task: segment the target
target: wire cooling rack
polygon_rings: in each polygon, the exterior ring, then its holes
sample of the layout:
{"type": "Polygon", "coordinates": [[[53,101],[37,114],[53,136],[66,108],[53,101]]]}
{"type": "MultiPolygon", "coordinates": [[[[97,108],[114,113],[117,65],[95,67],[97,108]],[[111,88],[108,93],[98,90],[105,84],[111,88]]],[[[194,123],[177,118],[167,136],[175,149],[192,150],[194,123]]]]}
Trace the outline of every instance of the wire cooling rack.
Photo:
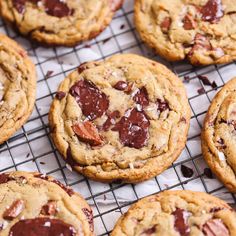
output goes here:
{"type": "Polygon", "coordinates": [[[145,196],[167,189],[188,189],[207,192],[223,199],[232,204],[236,203],[235,195],[229,193],[210,173],[202,157],[200,143],[200,135],[203,119],[212,99],[216,93],[225,83],[236,75],[236,63],[225,65],[200,68],[193,67],[186,62],[176,63],[169,63],[158,57],[142,43],[137,34],[133,22],[133,0],[126,0],[122,9],[118,11],[110,26],[96,39],[73,48],[43,48],[23,38],[10,29],[5,23],[0,20],[0,30],[23,45],[35,63],[38,72],[37,97],[34,111],[28,122],[10,139],[0,147],[0,172],[16,170],[31,171],[37,171],[51,175],[81,193],[91,205],[94,211],[95,231],[96,235],[108,235],[119,217],[127,210],[132,203],[145,196]],[[153,179],[139,184],[103,184],[92,181],[67,169],[65,163],[55,148],[49,136],[48,118],[48,111],[52,100],[58,86],[65,76],[77,67],[80,63],[90,60],[100,60],[117,53],[137,53],[158,61],[166,65],[180,77],[185,83],[192,112],[191,125],[186,147],[177,161],[165,172],[153,179]],[[199,75],[207,76],[209,82],[205,84],[199,75]],[[187,174],[182,172],[187,168],[187,174]],[[208,85],[210,80],[212,87],[208,85]]]}

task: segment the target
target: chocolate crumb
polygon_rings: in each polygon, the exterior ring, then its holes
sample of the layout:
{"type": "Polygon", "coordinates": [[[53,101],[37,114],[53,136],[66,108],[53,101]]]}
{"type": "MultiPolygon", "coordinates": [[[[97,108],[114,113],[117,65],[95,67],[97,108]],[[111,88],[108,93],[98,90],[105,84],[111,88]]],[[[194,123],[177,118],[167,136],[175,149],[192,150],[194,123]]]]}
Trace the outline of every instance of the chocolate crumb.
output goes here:
{"type": "Polygon", "coordinates": [[[46,79],[50,78],[54,72],[55,71],[47,71],[45,78],[46,79]]]}
{"type": "Polygon", "coordinates": [[[181,165],[181,169],[182,175],[186,178],[191,178],[193,176],[194,172],[192,169],[193,168],[190,168],[184,165],[181,165]]]}
{"type": "Polygon", "coordinates": [[[207,76],[199,75],[198,76],[198,77],[203,83],[205,85],[211,86],[212,84],[209,80],[207,76]]]}
{"type": "Polygon", "coordinates": [[[200,87],[197,91],[199,95],[204,94],[205,93],[205,89],[202,87],[201,89],[200,87]]]}
{"type": "Polygon", "coordinates": [[[184,82],[189,83],[191,79],[190,76],[184,76],[184,82]]]}
{"type": "Polygon", "coordinates": [[[214,179],[213,173],[212,172],[209,168],[205,168],[204,170],[204,174],[207,178],[212,179],[214,179]]]}
{"type": "Polygon", "coordinates": [[[110,39],[111,41],[111,37],[107,38],[103,40],[103,44],[107,43],[110,39]]]}
{"type": "Polygon", "coordinates": [[[122,30],[125,28],[125,24],[122,24],[120,27],[121,31],[122,30]]]}

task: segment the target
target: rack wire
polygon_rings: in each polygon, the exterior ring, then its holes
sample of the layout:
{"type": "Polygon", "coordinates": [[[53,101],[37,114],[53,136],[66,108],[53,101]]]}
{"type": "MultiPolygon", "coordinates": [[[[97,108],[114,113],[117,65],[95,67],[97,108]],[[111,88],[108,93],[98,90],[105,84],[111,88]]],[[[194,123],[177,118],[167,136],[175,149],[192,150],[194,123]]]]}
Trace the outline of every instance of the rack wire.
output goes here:
{"type": "Polygon", "coordinates": [[[0,20],[0,31],[22,44],[35,62],[38,74],[37,89],[37,97],[34,112],[26,124],[9,140],[0,146],[0,172],[16,170],[37,171],[51,175],[82,194],[92,206],[94,211],[95,231],[96,235],[108,235],[119,217],[126,211],[130,205],[142,197],[168,189],[188,189],[207,192],[222,198],[232,204],[236,204],[236,196],[228,192],[217,179],[208,177],[205,171],[206,165],[201,155],[200,136],[202,122],[211,100],[218,90],[229,80],[236,75],[236,63],[204,67],[193,67],[186,62],[174,63],[169,63],[155,55],[151,50],[147,48],[139,38],[133,23],[133,0],[125,1],[123,8],[118,11],[111,24],[102,34],[95,39],[73,48],[43,48],[36,44],[27,40],[14,32],[5,23],[0,20]],[[50,137],[47,117],[50,104],[55,94],[58,85],[68,73],[75,69],[79,64],[87,60],[100,60],[117,53],[137,53],[158,61],[166,65],[182,79],[187,78],[189,83],[185,83],[192,112],[190,129],[186,146],[178,160],[166,171],[153,179],[139,184],[108,184],[96,183],[67,169],[65,163],[54,146],[50,137]],[[210,81],[216,81],[217,87],[204,86],[198,75],[206,75],[210,81]],[[193,172],[191,178],[185,178],[181,172],[181,165],[191,168],[193,172]]]}

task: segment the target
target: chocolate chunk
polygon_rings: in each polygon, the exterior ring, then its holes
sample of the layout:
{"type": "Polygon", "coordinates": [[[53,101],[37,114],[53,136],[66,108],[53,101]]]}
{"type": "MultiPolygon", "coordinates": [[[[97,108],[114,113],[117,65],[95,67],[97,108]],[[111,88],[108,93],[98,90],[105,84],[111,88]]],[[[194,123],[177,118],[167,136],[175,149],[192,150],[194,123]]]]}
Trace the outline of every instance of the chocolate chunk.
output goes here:
{"type": "Polygon", "coordinates": [[[9,235],[14,236],[29,236],[38,235],[63,236],[76,236],[78,235],[74,227],[58,219],[42,218],[37,218],[35,219],[30,219],[22,220],[13,225],[10,230],[9,235]]]}
{"type": "Polygon", "coordinates": [[[156,225],[155,225],[152,227],[147,229],[142,232],[142,235],[150,235],[156,233],[156,225]]]}
{"type": "Polygon", "coordinates": [[[166,33],[169,31],[171,24],[171,18],[169,17],[165,17],[161,23],[160,26],[163,32],[166,33]]]}
{"type": "Polygon", "coordinates": [[[195,29],[197,25],[193,17],[194,16],[189,15],[191,14],[186,14],[183,20],[183,22],[184,26],[183,26],[185,30],[190,30],[195,29]]]}
{"type": "Polygon", "coordinates": [[[205,168],[204,171],[205,176],[210,179],[214,179],[213,173],[212,172],[209,168],[205,168]]]}
{"type": "Polygon", "coordinates": [[[161,112],[162,112],[168,109],[170,110],[169,103],[168,105],[167,101],[162,101],[161,99],[157,99],[157,110],[161,112]]]}
{"type": "Polygon", "coordinates": [[[93,123],[89,121],[86,121],[82,123],[75,123],[72,127],[73,130],[78,137],[82,142],[88,143],[93,146],[97,146],[102,144],[103,142],[103,141],[100,136],[96,127],[93,123]]]}
{"type": "Polygon", "coordinates": [[[210,219],[204,224],[202,229],[203,233],[207,236],[230,236],[230,234],[227,228],[224,224],[221,219],[210,219]]]}
{"type": "Polygon", "coordinates": [[[120,117],[120,113],[119,111],[115,111],[106,115],[108,116],[108,117],[104,124],[103,123],[102,130],[107,131],[108,131],[111,126],[115,124],[116,120],[116,119],[120,117]]]}
{"type": "Polygon", "coordinates": [[[191,178],[193,176],[194,172],[192,169],[184,165],[181,165],[181,171],[184,177],[187,178],[191,178]]]}
{"type": "MultiPolygon", "coordinates": [[[[74,11],[74,10],[69,8],[66,3],[60,0],[44,0],[42,2],[45,8],[46,13],[52,16],[54,16],[60,18],[72,15],[74,11]]],[[[24,13],[25,7],[25,5],[27,1],[37,4],[41,0],[13,0],[13,5],[20,14],[24,13]]]]}
{"type": "Polygon", "coordinates": [[[113,87],[118,90],[122,91],[126,90],[126,89],[128,86],[128,84],[124,81],[118,81],[113,87]]]}
{"type": "Polygon", "coordinates": [[[47,13],[47,14],[60,18],[72,15],[74,12],[74,10],[69,8],[67,4],[63,1],[59,0],[45,0],[45,9],[47,13]]]}
{"type": "Polygon", "coordinates": [[[124,146],[127,146],[133,148],[139,149],[147,145],[147,143],[149,136],[148,130],[150,125],[150,123],[147,116],[146,115],[143,111],[139,111],[135,108],[127,110],[125,114],[120,120],[114,127],[112,130],[114,131],[118,131],[121,142],[124,146]]]}
{"type": "Polygon", "coordinates": [[[10,174],[3,173],[1,174],[0,175],[0,184],[3,184],[8,182],[9,181],[13,179],[8,175],[10,174]]]}
{"type": "Polygon", "coordinates": [[[210,208],[210,213],[214,213],[222,210],[225,208],[219,207],[215,207],[211,209],[210,208]]]}
{"type": "Polygon", "coordinates": [[[92,210],[85,208],[82,209],[82,210],[84,213],[89,223],[90,227],[90,231],[93,232],[94,230],[93,215],[93,214],[92,210]]]}
{"type": "Polygon", "coordinates": [[[198,77],[203,83],[205,85],[211,86],[211,82],[209,80],[207,76],[199,75],[198,76],[198,77]]]}
{"type": "Polygon", "coordinates": [[[144,87],[142,87],[142,88],[138,90],[138,92],[134,95],[133,99],[135,102],[143,107],[147,106],[149,105],[149,101],[147,89],[144,87]]]}
{"type": "Polygon", "coordinates": [[[178,231],[181,236],[189,236],[190,234],[190,228],[188,224],[188,220],[189,214],[188,212],[182,209],[177,208],[172,214],[172,216],[173,214],[175,219],[174,226],[176,231],[178,231]]]}
{"type": "Polygon", "coordinates": [[[57,203],[54,201],[49,201],[48,203],[43,206],[41,210],[41,214],[44,215],[54,216],[57,212],[57,203]]]}
{"type": "Polygon", "coordinates": [[[62,100],[66,95],[66,93],[62,91],[58,91],[56,94],[56,98],[59,100],[62,100]]]}
{"type": "Polygon", "coordinates": [[[201,12],[202,16],[202,20],[207,21],[211,23],[215,23],[219,22],[220,18],[223,17],[224,14],[222,6],[222,1],[220,0],[209,0],[206,4],[206,5],[202,7],[201,12]]]}
{"type": "Polygon", "coordinates": [[[46,175],[42,174],[38,173],[40,174],[35,174],[34,177],[42,179],[47,181],[52,182],[56,184],[62,188],[69,196],[72,196],[74,193],[73,189],[70,188],[64,185],[60,182],[54,179],[53,179],[46,175]]]}
{"type": "Polygon", "coordinates": [[[107,110],[109,106],[109,102],[108,97],[95,86],[91,81],[85,80],[81,80],[71,87],[70,92],[73,97],[74,97],[81,108],[84,115],[90,120],[94,120],[99,117],[101,117],[107,110]]]}
{"type": "Polygon", "coordinates": [[[197,33],[194,39],[194,44],[188,55],[190,58],[193,55],[195,51],[202,50],[212,50],[212,47],[208,38],[205,36],[199,33],[197,33]]]}
{"type": "Polygon", "coordinates": [[[7,209],[5,211],[3,214],[3,218],[6,220],[12,220],[16,218],[16,217],[20,215],[24,208],[24,202],[25,201],[17,199],[19,200],[14,201],[11,206],[7,209]]]}

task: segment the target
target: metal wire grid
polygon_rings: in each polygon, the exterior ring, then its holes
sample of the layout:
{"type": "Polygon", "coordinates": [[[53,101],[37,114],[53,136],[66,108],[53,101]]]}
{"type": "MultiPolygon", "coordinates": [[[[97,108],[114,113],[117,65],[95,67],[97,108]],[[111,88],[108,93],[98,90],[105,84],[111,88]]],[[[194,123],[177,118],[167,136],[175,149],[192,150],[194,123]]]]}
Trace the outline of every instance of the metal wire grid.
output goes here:
{"type": "Polygon", "coordinates": [[[51,175],[80,192],[93,207],[95,224],[95,231],[97,235],[106,235],[110,233],[118,217],[125,212],[132,203],[145,196],[154,193],[167,189],[189,189],[207,192],[214,195],[221,196],[230,203],[236,203],[236,196],[227,192],[227,190],[215,179],[208,179],[204,174],[204,169],[206,166],[202,158],[200,144],[200,133],[204,116],[212,98],[216,93],[228,80],[232,78],[232,74],[236,75],[236,64],[232,63],[227,65],[215,66],[210,66],[202,68],[195,68],[186,63],[169,63],[158,57],[141,42],[135,30],[133,23],[133,0],[127,0],[121,10],[117,13],[112,22],[105,32],[94,40],[78,46],[74,48],[53,48],[43,49],[36,44],[28,41],[11,30],[5,23],[0,21],[0,32],[2,32],[19,42],[26,48],[29,54],[35,62],[38,73],[38,92],[34,111],[28,122],[9,140],[0,147],[0,155],[1,159],[0,172],[15,170],[37,171],[51,175]],[[191,125],[187,144],[185,149],[178,160],[166,171],[152,180],[139,184],[106,184],[96,183],[68,170],[64,162],[55,148],[49,136],[49,130],[47,117],[49,107],[58,85],[68,73],[74,69],[87,58],[85,49],[95,52],[92,59],[103,59],[117,53],[137,53],[159,61],[166,65],[179,76],[183,79],[186,75],[190,77],[190,82],[185,84],[188,92],[189,100],[192,111],[191,125]],[[216,89],[206,86],[196,77],[203,74],[208,76],[209,80],[214,81],[218,84],[216,89]],[[184,178],[181,173],[180,168],[183,164],[193,169],[194,173],[191,178],[184,178]],[[173,176],[171,183],[166,183],[166,176],[173,176]],[[50,68],[53,61],[59,72],[55,72],[55,68],[50,68]],[[198,89],[203,88],[205,92],[199,95],[198,89]],[[106,204],[107,198],[109,196],[109,203],[106,204]],[[125,199],[121,200],[125,192],[125,199]],[[43,56],[46,52],[47,58],[43,56]],[[72,59],[74,63],[70,63],[72,59]]]}

